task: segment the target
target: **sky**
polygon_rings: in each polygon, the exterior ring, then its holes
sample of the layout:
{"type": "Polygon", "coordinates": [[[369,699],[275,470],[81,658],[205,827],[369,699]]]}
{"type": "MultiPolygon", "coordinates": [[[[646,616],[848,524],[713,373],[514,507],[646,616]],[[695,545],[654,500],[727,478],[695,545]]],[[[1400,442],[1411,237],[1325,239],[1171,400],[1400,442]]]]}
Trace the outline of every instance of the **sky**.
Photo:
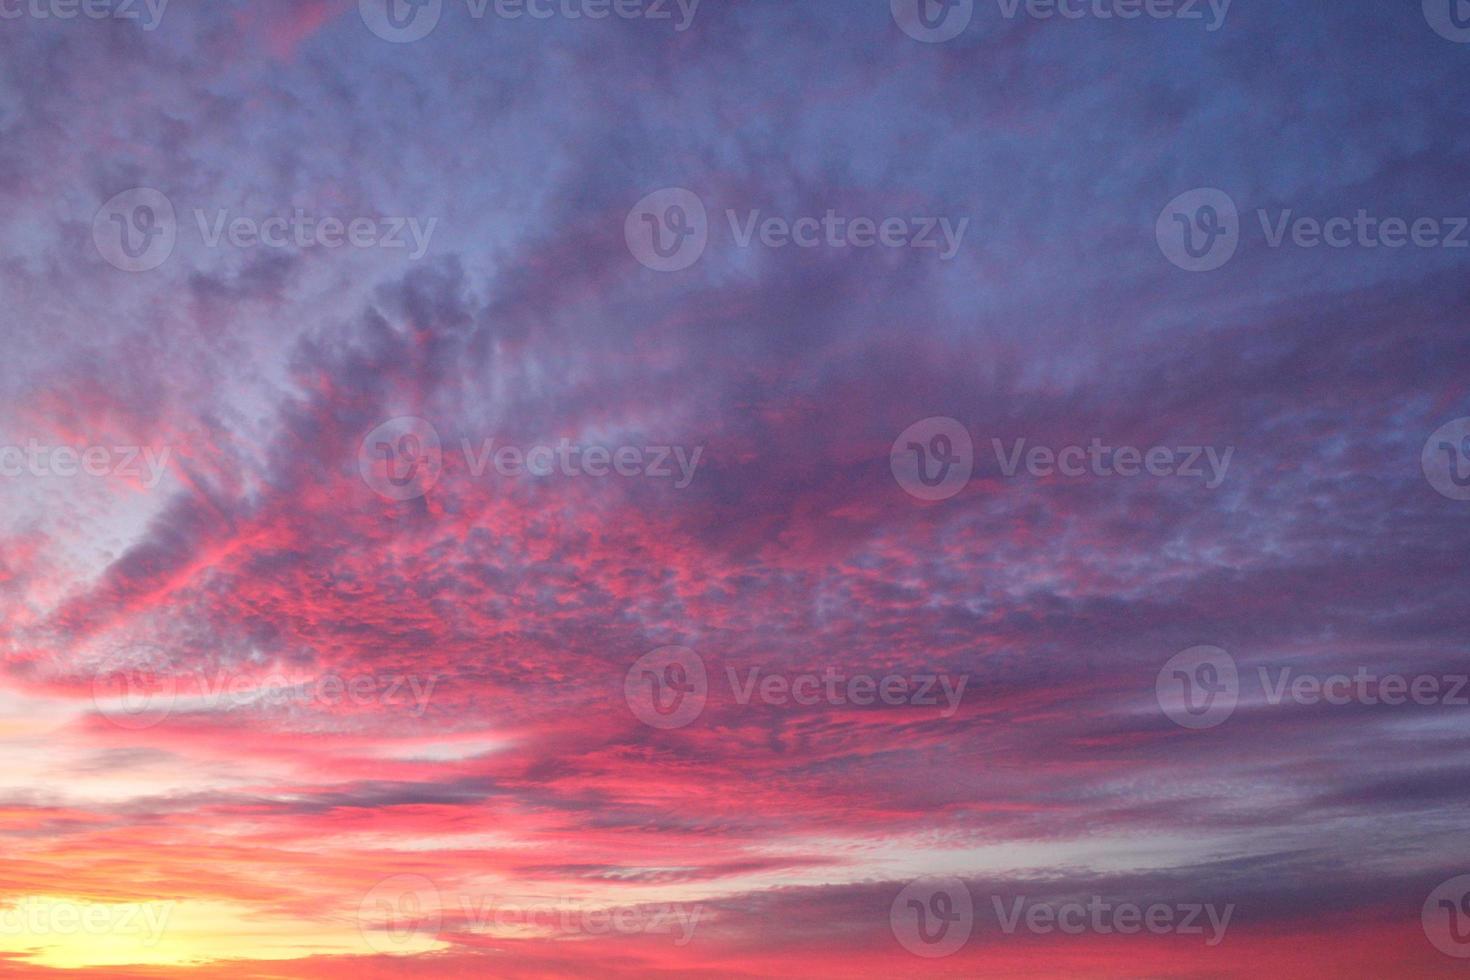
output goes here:
{"type": "Polygon", "coordinates": [[[1470,966],[1470,277],[1470,4],[1460,1],[1159,0],[0,0],[0,977],[251,978],[1450,977],[1470,966]]]}

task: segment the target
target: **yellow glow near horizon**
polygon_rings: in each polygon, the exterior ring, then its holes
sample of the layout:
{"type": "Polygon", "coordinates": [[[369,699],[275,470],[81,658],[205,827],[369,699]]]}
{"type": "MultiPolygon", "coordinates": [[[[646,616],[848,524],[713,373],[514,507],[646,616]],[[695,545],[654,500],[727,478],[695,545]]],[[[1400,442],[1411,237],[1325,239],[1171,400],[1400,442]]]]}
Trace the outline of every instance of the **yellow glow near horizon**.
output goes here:
{"type": "MultiPolygon", "coordinates": [[[[39,894],[0,906],[0,952],[32,965],[65,969],[123,966],[187,966],[223,959],[283,960],[318,954],[368,954],[373,952],[351,919],[330,922],[266,915],[246,906],[228,902],[168,901],[125,903],[100,903],[39,894]]],[[[441,944],[427,937],[410,952],[438,948],[441,944]]]]}

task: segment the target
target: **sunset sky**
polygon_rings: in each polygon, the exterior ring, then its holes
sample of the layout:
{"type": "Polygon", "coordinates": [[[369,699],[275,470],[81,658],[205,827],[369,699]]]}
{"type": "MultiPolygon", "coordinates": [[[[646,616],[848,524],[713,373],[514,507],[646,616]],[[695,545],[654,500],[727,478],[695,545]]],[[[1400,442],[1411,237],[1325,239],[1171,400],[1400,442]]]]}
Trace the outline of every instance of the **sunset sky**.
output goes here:
{"type": "Polygon", "coordinates": [[[1069,0],[711,0],[0,0],[0,977],[251,978],[1454,977],[1470,965],[1470,468],[1470,5],[1459,0],[1149,0],[1069,0]]]}

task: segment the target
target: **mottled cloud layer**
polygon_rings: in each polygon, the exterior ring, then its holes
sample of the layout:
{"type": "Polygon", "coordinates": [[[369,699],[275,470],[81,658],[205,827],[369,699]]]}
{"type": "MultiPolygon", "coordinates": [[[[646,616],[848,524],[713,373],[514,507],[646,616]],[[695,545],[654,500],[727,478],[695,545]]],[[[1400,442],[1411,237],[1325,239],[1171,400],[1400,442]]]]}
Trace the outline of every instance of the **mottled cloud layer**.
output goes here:
{"type": "Polygon", "coordinates": [[[1470,46],[1442,37],[1414,5],[1233,5],[1216,31],[1190,19],[1046,18],[978,2],[958,35],[934,44],[910,36],[883,0],[705,0],[681,18],[567,16],[597,4],[532,4],[546,19],[448,0],[423,39],[385,40],[382,2],[165,4],[160,18],[38,16],[32,4],[0,26],[0,332],[0,742],[8,763],[0,777],[0,976],[217,977],[1451,976],[1470,951],[1470,906],[1440,927],[1437,886],[1469,871],[1470,708],[1451,694],[1467,663],[1470,507],[1425,477],[1442,426],[1469,415],[1466,248],[1272,243],[1278,222],[1367,214],[1451,229],[1467,202],[1470,46]],[[1232,909],[1218,942],[1186,930],[1006,927],[1014,909],[1091,904],[1232,909]],[[1161,237],[1173,198],[1215,187],[1237,208],[1228,262],[1187,272],[1161,237]],[[641,199],[682,187],[703,207],[702,254],[674,272],[631,245],[641,199]],[[1206,644],[1236,668],[1228,715],[1193,728],[1171,716],[1169,659],[1206,644]],[[950,230],[953,248],[775,242],[759,228],[829,215],[950,230]],[[970,437],[969,477],[930,501],[891,459],[934,444],[934,418],[970,437]],[[1120,447],[1197,454],[1204,475],[1119,475],[1120,447]],[[965,895],[967,939],[946,955],[918,934],[965,895]],[[1071,473],[1025,455],[1098,443],[1109,467],[1071,473]],[[1437,680],[1435,697],[1383,697],[1388,675],[1437,680]],[[1310,697],[1310,680],[1362,674],[1345,698],[1310,697]]]}

